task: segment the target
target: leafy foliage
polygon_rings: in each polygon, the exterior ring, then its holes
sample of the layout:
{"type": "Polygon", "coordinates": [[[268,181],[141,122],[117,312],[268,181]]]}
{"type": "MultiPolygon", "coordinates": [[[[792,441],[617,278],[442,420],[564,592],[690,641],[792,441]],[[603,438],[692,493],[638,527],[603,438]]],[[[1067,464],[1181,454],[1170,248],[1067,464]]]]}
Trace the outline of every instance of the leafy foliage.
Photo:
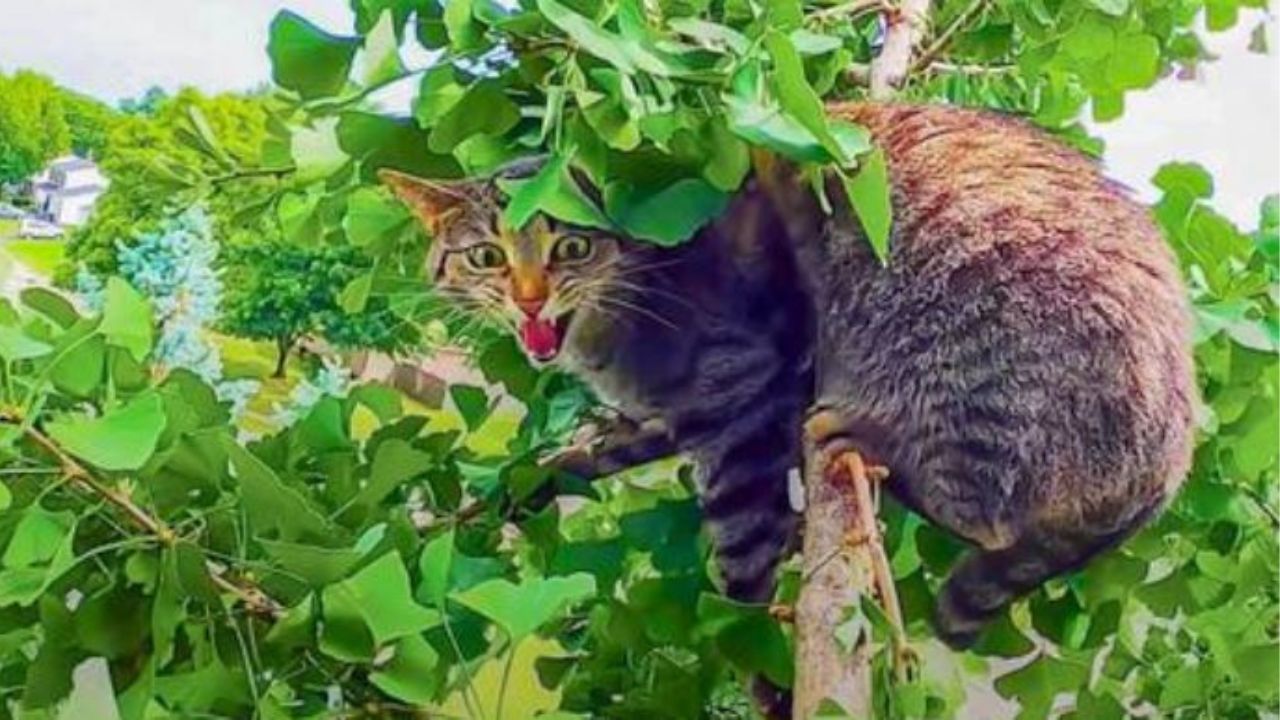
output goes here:
{"type": "MultiPolygon", "coordinates": [[[[583,488],[538,466],[537,460],[565,443],[592,401],[575,382],[529,368],[509,339],[475,343],[475,361],[492,386],[449,388],[456,418],[414,416],[388,388],[327,382],[309,386],[287,428],[247,443],[210,387],[190,372],[157,367],[150,307],[126,282],[108,281],[102,313],[86,317],[48,291],[27,292],[22,307],[0,306],[0,451],[6,459],[0,494],[0,672],[7,697],[29,715],[61,716],[114,703],[121,717],[403,715],[422,707],[481,717],[483,673],[496,663],[554,690],[550,703],[505,704],[521,717],[742,718],[751,715],[738,681],[749,673],[790,681],[790,638],[763,607],[734,604],[718,596],[688,470],[673,460],[583,488]],[[533,511],[522,505],[546,486],[581,497],[533,511]],[[532,668],[515,660],[515,648],[534,648],[532,668]]],[[[258,297],[302,297],[314,327],[345,309],[386,319],[388,330],[431,316],[459,328],[420,291],[424,240],[403,209],[371,183],[382,166],[443,179],[482,171],[541,148],[552,154],[540,175],[508,188],[507,222],[518,227],[537,211],[670,245],[719,211],[747,174],[757,147],[837,172],[875,248],[888,228],[882,166],[862,129],[826,120],[821,100],[861,96],[858,66],[872,59],[880,30],[871,4],[526,1],[510,10],[483,0],[366,0],[354,4],[354,33],[335,36],[287,13],[274,22],[270,47],[280,98],[226,102],[225,114],[196,96],[162,102],[123,126],[181,160],[159,172],[155,154],[119,155],[125,176],[119,229],[162,220],[174,207],[160,197],[207,201],[238,272],[263,274],[227,283],[241,289],[306,270],[327,288],[319,300],[292,285],[258,297]],[[369,101],[396,81],[420,84],[411,118],[387,115],[369,101]],[[398,50],[410,42],[444,53],[430,68],[407,68],[398,50]]],[[[1200,440],[1186,489],[1159,521],[1130,542],[1015,606],[969,655],[950,654],[929,637],[933,595],[963,546],[891,502],[882,511],[909,634],[923,656],[919,676],[897,682],[889,668],[884,619],[872,602],[849,609],[837,636],[846,644],[869,640],[876,664],[875,717],[974,717],[968,688],[990,685],[1020,718],[1269,717],[1280,711],[1277,670],[1280,486],[1277,476],[1280,211],[1274,198],[1264,203],[1257,231],[1247,234],[1210,209],[1213,181],[1197,166],[1168,164],[1154,180],[1165,195],[1153,209],[1184,269],[1198,321],[1196,356],[1203,399],[1200,440]]],[[[933,37],[903,94],[1019,112],[1085,150],[1101,151],[1076,122],[1087,106],[1101,119],[1123,112],[1123,98],[1172,67],[1205,60],[1190,23],[1203,10],[1212,29],[1235,22],[1236,0],[958,2],[937,3],[933,37]]],[[[792,599],[802,578],[788,567],[779,600],[792,599]]]]}
{"type": "Polygon", "coordinates": [[[16,183],[26,180],[40,170],[46,162],[70,148],[70,130],[65,118],[59,91],[49,78],[30,71],[21,71],[10,77],[0,75],[0,182],[16,183]]]}
{"type": "Polygon", "coordinates": [[[348,312],[341,301],[343,291],[367,263],[367,259],[349,246],[328,246],[310,247],[282,242],[256,242],[227,248],[229,271],[221,324],[228,332],[245,337],[269,340],[276,344],[278,355],[276,374],[283,377],[287,357],[302,337],[310,335],[325,339],[338,348],[370,348],[393,350],[407,346],[417,338],[416,331],[390,312],[384,298],[367,304],[358,312],[348,312]]]}
{"type": "Polygon", "coordinates": [[[9,76],[0,73],[0,183],[20,183],[28,180],[58,155],[73,152],[81,156],[98,156],[105,144],[105,139],[116,119],[116,113],[106,105],[89,97],[60,88],[47,76],[28,70],[20,70],[9,76]]]}

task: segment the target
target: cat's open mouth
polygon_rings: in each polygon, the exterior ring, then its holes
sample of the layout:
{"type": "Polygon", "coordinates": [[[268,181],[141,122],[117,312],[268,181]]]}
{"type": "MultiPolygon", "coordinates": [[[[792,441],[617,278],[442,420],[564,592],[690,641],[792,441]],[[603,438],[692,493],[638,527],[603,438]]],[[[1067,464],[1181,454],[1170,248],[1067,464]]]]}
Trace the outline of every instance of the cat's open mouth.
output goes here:
{"type": "Polygon", "coordinates": [[[569,312],[555,319],[525,317],[519,328],[519,335],[521,343],[530,357],[538,362],[548,362],[554,359],[560,352],[571,316],[569,312]]]}

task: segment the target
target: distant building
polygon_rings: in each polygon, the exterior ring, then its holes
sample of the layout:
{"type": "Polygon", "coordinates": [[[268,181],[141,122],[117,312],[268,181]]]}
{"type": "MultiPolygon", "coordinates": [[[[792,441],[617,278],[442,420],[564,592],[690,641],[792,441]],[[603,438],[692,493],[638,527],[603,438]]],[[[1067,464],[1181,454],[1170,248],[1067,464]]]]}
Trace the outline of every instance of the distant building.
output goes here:
{"type": "Polygon", "coordinates": [[[33,178],[31,184],[34,212],[37,217],[62,226],[78,226],[86,222],[98,198],[110,183],[93,161],[73,156],[66,156],[53,161],[45,171],[33,178]]]}

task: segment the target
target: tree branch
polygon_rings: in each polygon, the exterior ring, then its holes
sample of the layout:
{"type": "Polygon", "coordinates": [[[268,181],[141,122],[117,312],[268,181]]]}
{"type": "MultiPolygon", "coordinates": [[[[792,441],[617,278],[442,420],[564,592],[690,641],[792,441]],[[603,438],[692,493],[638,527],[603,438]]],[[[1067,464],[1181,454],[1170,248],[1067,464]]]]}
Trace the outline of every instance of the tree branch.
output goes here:
{"type": "Polygon", "coordinates": [[[825,700],[835,701],[853,718],[871,717],[871,655],[867,642],[859,642],[849,651],[841,647],[836,631],[845,620],[848,608],[859,608],[861,596],[870,590],[872,561],[867,544],[849,544],[848,537],[860,522],[857,499],[851,482],[839,482],[824,466],[826,460],[812,442],[808,442],[805,451],[805,477],[806,497],[803,550],[805,579],[795,608],[796,668],[793,715],[797,718],[812,718],[825,700]]]}
{"type": "Polygon", "coordinates": [[[902,84],[912,67],[912,54],[926,33],[930,8],[930,0],[900,0],[899,4],[885,13],[886,30],[883,45],[879,54],[871,63],[869,78],[870,95],[873,100],[883,100],[891,97],[896,88],[902,84]]]}
{"type": "MultiPolygon", "coordinates": [[[[178,540],[178,535],[162,520],[155,517],[134,502],[127,494],[109,487],[44,434],[34,428],[26,428],[25,435],[57,460],[65,477],[74,483],[101,497],[121,510],[137,527],[154,536],[166,547],[172,547],[178,540]]],[[[237,582],[228,579],[214,564],[206,563],[212,582],[220,589],[235,596],[253,612],[273,618],[283,615],[283,607],[255,585],[243,581],[237,582]]]]}
{"type": "MultiPolygon", "coordinates": [[[[963,29],[981,12],[986,8],[988,0],[975,0],[959,14],[947,28],[935,38],[933,42],[919,55],[911,65],[910,72],[918,72],[929,68],[947,47],[958,33],[963,29]]],[[[937,62],[939,66],[944,65],[937,62]]]]}

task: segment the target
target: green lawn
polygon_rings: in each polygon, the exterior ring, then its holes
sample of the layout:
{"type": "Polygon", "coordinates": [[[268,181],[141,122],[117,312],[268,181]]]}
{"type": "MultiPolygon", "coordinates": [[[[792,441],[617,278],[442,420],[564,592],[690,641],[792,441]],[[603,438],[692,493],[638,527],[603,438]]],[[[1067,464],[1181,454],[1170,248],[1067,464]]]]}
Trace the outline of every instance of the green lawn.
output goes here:
{"type": "MultiPolygon", "coordinates": [[[[37,273],[47,278],[52,276],[57,267],[61,264],[66,253],[65,242],[58,239],[14,239],[5,242],[4,246],[14,257],[37,273]]],[[[0,227],[0,238],[5,236],[4,230],[0,227]]]]}
{"type": "Polygon", "coordinates": [[[9,237],[16,236],[19,225],[19,221],[14,219],[0,219],[0,240],[3,240],[9,237]]]}

